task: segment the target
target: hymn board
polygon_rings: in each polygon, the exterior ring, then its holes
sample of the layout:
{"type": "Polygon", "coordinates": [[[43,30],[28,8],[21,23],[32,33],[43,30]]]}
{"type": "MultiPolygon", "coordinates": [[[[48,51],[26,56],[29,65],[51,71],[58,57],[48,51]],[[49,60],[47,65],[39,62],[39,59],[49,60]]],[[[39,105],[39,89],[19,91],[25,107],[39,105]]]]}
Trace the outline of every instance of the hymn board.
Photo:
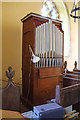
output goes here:
{"type": "Polygon", "coordinates": [[[62,87],[63,83],[62,77],[63,69],[63,61],[64,55],[63,57],[64,52],[63,48],[64,48],[63,44],[64,34],[62,30],[62,22],[58,20],[51,19],[46,17],[44,17],[38,14],[30,13],[22,19],[21,20],[23,23],[23,31],[22,50],[22,97],[24,102],[30,104],[31,106],[45,103],[49,100],[55,97],[55,91],[56,85],[60,84],[62,87]],[[34,64],[35,63],[29,62],[31,61],[31,57],[29,49],[29,45],[30,45],[33,51],[36,56],[39,56],[40,60],[39,62],[34,64]]]}

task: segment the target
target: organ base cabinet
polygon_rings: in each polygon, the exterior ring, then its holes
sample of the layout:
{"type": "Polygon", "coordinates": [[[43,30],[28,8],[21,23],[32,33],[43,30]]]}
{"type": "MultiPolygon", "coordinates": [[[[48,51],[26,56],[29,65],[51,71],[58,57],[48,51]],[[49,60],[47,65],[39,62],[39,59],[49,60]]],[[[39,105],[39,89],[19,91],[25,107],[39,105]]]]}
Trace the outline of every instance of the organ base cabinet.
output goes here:
{"type": "Polygon", "coordinates": [[[58,20],[54,20],[37,14],[31,13],[20,20],[23,22],[23,32],[22,51],[22,97],[25,102],[31,106],[36,105],[43,104],[55,97],[55,91],[56,85],[60,85],[63,86],[62,73],[63,75],[63,53],[64,55],[63,44],[64,34],[62,30],[62,22],[58,20]],[[29,49],[29,45],[31,46],[31,50],[32,48],[34,54],[40,58],[40,60],[39,62],[34,64],[31,60],[32,59],[31,56],[29,49]]]}

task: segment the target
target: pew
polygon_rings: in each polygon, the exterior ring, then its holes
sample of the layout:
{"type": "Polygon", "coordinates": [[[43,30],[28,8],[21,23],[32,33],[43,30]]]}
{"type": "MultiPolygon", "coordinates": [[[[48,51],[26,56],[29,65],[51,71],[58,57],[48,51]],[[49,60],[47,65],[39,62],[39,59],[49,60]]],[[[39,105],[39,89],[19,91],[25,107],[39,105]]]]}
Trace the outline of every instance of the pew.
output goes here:
{"type": "Polygon", "coordinates": [[[70,105],[72,105],[72,109],[74,110],[74,109],[79,112],[80,112],[80,70],[77,69],[77,63],[75,60],[74,67],[73,71],[69,71],[67,68],[67,61],[65,61],[64,67],[63,82],[63,88],[60,88],[60,86],[56,86],[56,102],[61,105],[61,106],[66,107],[70,105]]]}
{"type": "Polygon", "coordinates": [[[65,65],[64,69],[63,80],[63,87],[71,86],[72,85],[79,84],[80,82],[80,70],[77,69],[77,62],[75,60],[74,67],[73,71],[69,71],[67,68],[67,61],[65,61],[64,67],[65,65]]]}
{"type": "Polygon", "coordinates": [[[56,103],[62,106],[63,107],[68,107],[69,106],[77,103],[80,102],[80,84],[74,84],[76,85],[67,86],[69,87],[60,88],[60,85],[57,85],[56,88],[56,94],[55,99],[56,103]]]}
{"type": "Polygon", "coordinates": [[[6,87],[2,89],[2,110],[5,110],[16,111],[20,112],[20,92],[19,88],[14,85],[12,79],[15,73],[15,71],[12,71],[12,67],[10,66],[8,69],[8,71],[6,71],[6,77],[8,77],[8,83],[6,87]]]}

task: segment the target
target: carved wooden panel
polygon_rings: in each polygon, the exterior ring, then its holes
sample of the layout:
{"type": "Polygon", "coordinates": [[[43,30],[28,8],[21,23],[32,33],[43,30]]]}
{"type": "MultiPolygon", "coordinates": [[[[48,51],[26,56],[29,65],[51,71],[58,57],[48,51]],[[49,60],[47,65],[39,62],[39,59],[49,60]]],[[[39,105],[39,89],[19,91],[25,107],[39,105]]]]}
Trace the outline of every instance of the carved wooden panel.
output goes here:
{"type": "Polygon", "coordinates": [[[2,90],[2,109],[7,110],[20,111],[20,92],[19,88],[14,85],[12,81],[12,79],[15,73],[15,71],[12,71],[12,67],[10,66],[8,69],[8,71],[6,71],[6,75],[8,78],[8,85],[4,88],[2,90]]]}

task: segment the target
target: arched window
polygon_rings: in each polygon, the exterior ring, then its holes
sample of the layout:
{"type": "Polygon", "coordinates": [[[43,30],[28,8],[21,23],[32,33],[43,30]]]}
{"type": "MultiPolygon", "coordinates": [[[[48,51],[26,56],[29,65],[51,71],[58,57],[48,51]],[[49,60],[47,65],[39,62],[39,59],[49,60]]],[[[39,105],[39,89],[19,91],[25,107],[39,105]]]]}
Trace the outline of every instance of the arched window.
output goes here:
{"type": "Polygon", "coordinates": [[[53,0],[45,0],[42,5],[41,13],[43,16],[50,17],[54,19],[60,19],[62,22],[63,20],[62,24],[62,28],[64,32],[64,54],[65,58],[66,56],[70,56],[70,20],[69,16],[65,3],[64,4],[63,0],[60,0],[60,2],[56,2],[56,0],[54,4],[54,2],[51,1],[53,0]],[[58,11],[57,9],[58,7],[58,11]]]}
{"type": "Polygon", "coordinates": [[[41,8],[41,13],[43,16],[50,17],[54,19],[60,18],[59,17],[59,15],[55,5],[51,0],[46,0],[48,1],[43,2],[42,9],[41,8]]]}

